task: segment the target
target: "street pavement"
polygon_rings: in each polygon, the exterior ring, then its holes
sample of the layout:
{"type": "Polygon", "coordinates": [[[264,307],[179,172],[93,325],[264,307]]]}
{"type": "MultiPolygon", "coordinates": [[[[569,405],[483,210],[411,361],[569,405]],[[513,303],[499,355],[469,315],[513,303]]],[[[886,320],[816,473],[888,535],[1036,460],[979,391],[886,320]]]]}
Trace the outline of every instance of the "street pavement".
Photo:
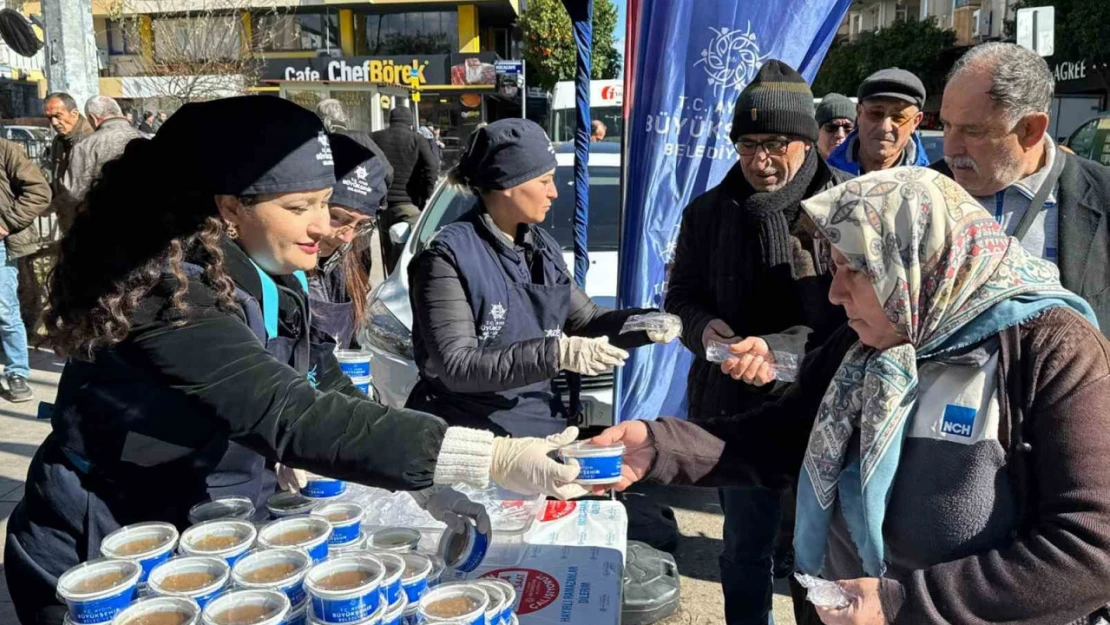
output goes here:
{"type": "MultiPolygon", "coordinates": [[[[681,608],[660,625],[724,625],[724,616],[717,561],[721,545],[723,519],[715,489],[655,486],[644,490],[651,499],[674,509],[682,537],[675,555],[681,575],[681,608]]],[[[39,401],[53,403],[64,360],[49,352],[32,350],[30,384],[36,395],[35,401],[18,404],[7,402],[0,396],[0,572],[3,567],[2,556],[8,518],[22,495],[28,466],[39,445],[50,431],[49,421],[36,420],[39,401]]],[[[795,625],[786,584],[779,582],[774,599],[776,625],[795,625]]],[[[15,614],[4,578],[0,574],[0,625],[16,624],[15,614]]],[[[376,262],[371,276],[374,284],[381,282],[380,263],[376,262]]]]}

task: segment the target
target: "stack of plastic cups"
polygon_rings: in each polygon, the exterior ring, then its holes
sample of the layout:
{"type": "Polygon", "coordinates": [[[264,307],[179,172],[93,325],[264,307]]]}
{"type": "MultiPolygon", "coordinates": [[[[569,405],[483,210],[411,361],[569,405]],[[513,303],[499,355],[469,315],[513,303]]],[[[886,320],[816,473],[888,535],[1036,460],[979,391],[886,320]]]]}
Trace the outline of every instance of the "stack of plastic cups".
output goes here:
{"type": "Polygon", "coordinates": [[[356,388],[369,396],[372,383],[371,363],[372,355],[369,351],[355,350],[337,350],[335,354],[343,373],[349,377],[356,388]]]}
{"type": "Polygon", "coordinates": [[[388,609],[382,598],[381,584],[385,574],[385,568],[381,560],[371,554],[355,554],[334,557],[313,567],[305,580],[305,588],[309,597],[311,622],[332,625],[356,624],[363,625],[380,625],[382,614],[388,609]]]}
{"type": "Polygon", "coordinates": [[[351,502],[335,502],[321,505],[316,507],[310,514],[324,518],[331,524],[332,530],[328,542],[330,551],[334,549],[345,549],[353,544],[359,543],[363,538],[361,532],[361,524],[364,514],[363,508],[358,504],[351,502]]]}
{"type": "Polygon", "coordinates": [[[294,548],[280,548],[252,552],[239,561],[232,573],[232,579],[236,586],[241,588],[278,590],[284,592],[291,602],[291,612],[284,625],[303,625],[307,622],[308,604],[307,596],[304,586],[304,579],[314,563],[306,551],[294,548]]]}
{"type": "Polygon", "coordinates": [[[70,569],[60,577],[57,586],[58,596],[67,604],[68,612],[65,620],[76,625],[101,625],[109,623],[121,612],[128,607],[137,595],[138,585],[143,570],[138,561],[99,559],[80,564],[70,569]]]}
{"type": "Polygon", "coordinates": [[[475,582],[487,591],[492,604],[487,612],[487,625],[510,625],[513,615],[513,611],[516,601],[515,587],[508,583],[498,579],[480,579],[475,582]]]}
{"type": "Polygon", "coordinates": [[[179,538],[178,530],[171,524],[158,522],[148,522],[123,527],[107,535],[101,542],[101,554],[107,558],[132,560],[140,564],[142,571],[139,582],[140,589],[145,588],[150,573],[154,567],[170,558],[179,538]]]}
{"type": "Polygon", "coordinates": [[[184,598],[195,602],[202,609],[216,596],[225,590],[230,578],[230,568],[224,559],[217,557],[191,556],[178,556],[158,565],[151,573],[148,588],[152,595],[184,598]]]}
{"type": "Polygon", "coordinates": [[[470,582],[461,582],[446,584],[429,591],[421,600],[417,612],[419,623],[441,625],[448,623],[462,623],[466,625],[487,625],[487,613],[489,609],[490,599],[488,593],[477,584],[470,582]]]}

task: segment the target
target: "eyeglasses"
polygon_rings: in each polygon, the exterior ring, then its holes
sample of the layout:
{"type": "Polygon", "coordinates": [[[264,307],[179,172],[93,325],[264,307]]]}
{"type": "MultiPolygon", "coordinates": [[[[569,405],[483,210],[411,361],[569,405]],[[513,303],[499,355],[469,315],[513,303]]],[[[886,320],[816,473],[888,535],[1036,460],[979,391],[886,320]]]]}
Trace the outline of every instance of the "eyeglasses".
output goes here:
{"type": "Polygon", "coordinates": [[[855,124],[849,122],[839,123],[829,122],[822,126],[823,130],[831,134],[835,135],[842,131],[846,134],[850,134],[855,128],[855,124]]]}
{"type": "Polygon", "coordinates": [[[791,142],[789,138],[778,138],[764,141],[744,140],[740,140],[735,143],[735,147],[740,154],[744,156],[750,156],[755,155],[761,147],[767,155],[772,156],[785,154],[791,142]]]}
{"type": "Polygon", "coordinates": [[[882,123],[889,117],[897,128],[904,126],[914,120],[919,112],[913,107],[912,107],[895,112],[888,112],[882,108],[865,109],[862,114],[872,123],[877,125],[882,123]]]}

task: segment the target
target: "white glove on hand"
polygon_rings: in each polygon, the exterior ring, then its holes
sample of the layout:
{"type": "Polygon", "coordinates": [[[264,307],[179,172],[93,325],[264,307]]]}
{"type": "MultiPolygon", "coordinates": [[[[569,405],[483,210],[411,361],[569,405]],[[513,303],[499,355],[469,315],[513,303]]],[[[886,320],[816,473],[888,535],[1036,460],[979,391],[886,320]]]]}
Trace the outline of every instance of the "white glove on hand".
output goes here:
{"type": "Polygon", "coordinates": [[[595,376],[605,372],[616,366],[622,366],[629,356],[628,352],[620,348],[610,345],[608,337],[591,338],[562,336],[559,342],[559,368],[565,370],[589,376],[595,376]]]}
{"type": "Polygon", "coordinates": [[[422,507],[434,518],[446,524],[454,530],[458,530],[465,522],[461,517],[467,517],[473,519],[479,532],[489,535],[491,531],[491,522],[487,511],[484,506],[472,501],[461,493],[450,488],[433,487],[422,491],[410,493],[414,499],[422,507]]]}
{"type": "Polygon", "coordinates": [[[554,451],[575,441],[578,435],[577,427],[569,427],[561,433],[543,439],[498,437],[494,439],[490,472],[491,479],[509,490],[526,495],[542,494],[563,500],[576,498],[589,494],[587,489],[572,482],[578,477],[579,469],[577,462],[571,460],[565,465],[548,456],[554,451]]]}
{"type": "Polygon", "coordinates": [[[293,493],[297,493],[307,485],[308,480],[307,473],[303,470],[294,468],[277,463],[275,467],[279,488],[293,493]]]}

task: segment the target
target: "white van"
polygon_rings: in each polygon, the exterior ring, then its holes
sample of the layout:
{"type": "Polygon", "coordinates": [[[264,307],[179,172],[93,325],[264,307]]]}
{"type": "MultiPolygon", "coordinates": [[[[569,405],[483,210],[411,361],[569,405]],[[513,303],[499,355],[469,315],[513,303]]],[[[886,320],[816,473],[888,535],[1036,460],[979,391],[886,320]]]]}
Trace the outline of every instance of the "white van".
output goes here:
{"type": "MultiPolygon", "coordinates": [[[[623,80],[619,79],[591,81],[591,120],[602,120],[607,128],[605,142],[620,142],[623,131],[623,80]]],[[[575,83],[571,81],[557,82],[552,95],[548,133],[553,142],[573,142],[576,122],[575,83]]]]}

